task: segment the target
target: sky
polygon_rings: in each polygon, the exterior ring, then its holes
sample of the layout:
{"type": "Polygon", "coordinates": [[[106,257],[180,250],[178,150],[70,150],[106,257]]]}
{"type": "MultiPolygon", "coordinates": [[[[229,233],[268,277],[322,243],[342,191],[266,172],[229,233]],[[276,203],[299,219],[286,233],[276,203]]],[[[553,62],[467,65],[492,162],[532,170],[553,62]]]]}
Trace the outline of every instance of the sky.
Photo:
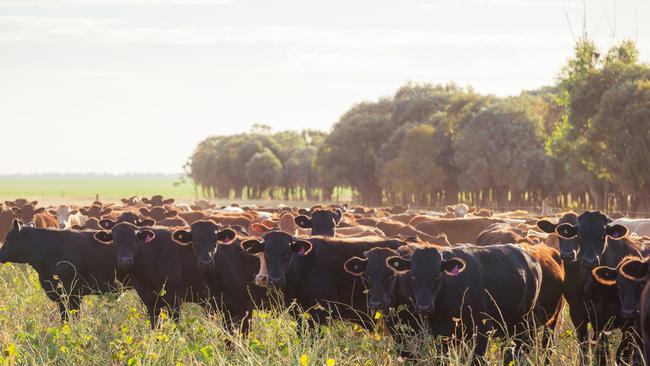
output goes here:
{"type": "Polygon", "coordinates": [[[179,172],[198,142],[210,135],[247,132],[254,123],[270,124],[274,130],[313,128],[326,131],[355,103],[391,95],[407,81],[470,85],[480,92],[506,96],[553,83],[583,29],[604,49],[623,38],[637,41],[643,61],[650,60],[650,0],[329,0],[325,1],[283,0],[0,0],[0,157],[0,174],[75,173],[179,172]]]}

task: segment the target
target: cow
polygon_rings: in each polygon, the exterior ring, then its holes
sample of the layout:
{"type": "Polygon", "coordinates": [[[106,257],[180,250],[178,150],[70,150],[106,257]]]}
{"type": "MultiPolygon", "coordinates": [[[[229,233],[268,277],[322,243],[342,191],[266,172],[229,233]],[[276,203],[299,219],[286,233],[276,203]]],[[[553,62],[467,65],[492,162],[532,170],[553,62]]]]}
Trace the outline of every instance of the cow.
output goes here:
{"type": "Polygon", "coordinates": [[[341,219],[343,214],[340,209],[328,210],[330,209],[317,209],[312,212],[310,216],[303,214],[296,217],[295,221],[298,226],[304,229],[311,229],[311,235],[334,236],[335,234],[335,230],[341,219]]]}
{"type": "Polygon", "coordinates": [[[102,205],[94,204],[89,207],[83,207],[78,210],[83,215],[89,218],[93,218],[100,219],[105,216],[110,214],[112,212],[112,208],[108,207],[103,207],[102,205]]]}
{"type": "Polygon", "coordinates": [[[516,243],[522,240],[524,238],[518,234],[514,231],[510,225],[502,223],[496,223],[491,225],[479,234],[475,240],[475,244],[479,246],[485,246],[497,244],[501,244],[516,243]]]}
{"type": "Polygon", "coordinates": [[[112,248],[116,251],[117,265],[120,270],[127,271],[131,275],[133,286],[147,309],[152,329],[158,326],[161,309],[167,308],[175,322],[179,321],[182,301],[199,303],[208,309],[215,307],[202,276],[197,266],[191,247],[177,244],[172,238],[172,232],[167,228],[142,228],[127,222],[122,222],[114,225],[110,231],[99,231],[94,233],[94,238],[108,247],[112,248]]]}
{"type": "Polygon", "coordinates": [[[117,252],[115,248],[98,242],[94,239],[95,231],[64,231],[24,226],[19,220],[15,219],[3,245],[0,249],[0,263],[28,263],[38,274],[40,284],[49,299],[57,303],[62,321],[67,323],[70,313],[78,312],[83,296],[116,292],[130,285],[128,273],[117,268],[117,252]]]}
{"type": "Polygon", "coordinates": [[[28,204],[33,206],[37,206],[38,202],[39,201],[31,201],[31,202],[26,199],[22,198],[19,198],[13,201],[5,201],[5,205],[9,208],[15,207],[20,208],[28,204]]]}
{"type": "Polygon", "coordinates": [[[592,275],[592,268],[603,265],[615,268],[627,256],[641,257],[640,248],[626,236],[628,231],[624,226],[611,223],[611,219],[599,211],[587,211],[578,216],[572,213],[565,214],[557,226],[545,220],[538,222],[538,226],[545,232],[554,232],[558,235],[560,248],[566,274],[565,297],[570,306],[570,314],[585,358],[588,353],[589,342],[588,325],[592,325],[595,346],[594,351],[597,364],[605,364],[607,359],[609,338],[609,334],[612,329],[621,329],[624,335],[616,353],[618,362],[628,363],[632,359],[639,358],[636,354],[633,333],[633,325],[620,316],[620,303],[615,288],[598,283],[592,275]]]}
{"type": "Polygon", "coordinates": [[[46,212],[44,207],[38,208],[31,204],[26,204],[19,208],[17,207],[12,207],[11,210],[17,217],[23,223],[27,225],[32,225],[36,227],[43,228],[57,228],[58,224],[56,218],[46,212]]]}
{"type": "Polygon", "coordinates": [[[140,199],[136,196],[132,196],[128,198],[122,198],[121,201],[124,205],[124,206],[131,207],[135,207],[139,205],[140,203],[140,199]]]}
{"type": "MultiPolygon", "coordinates": [[[[541,287],[542,273],[539,263],[523,249],[515,245],[507,244],[487,247],[459,246],[443,250],[432,246],[416,248],[409,258],[395,256],[386,258],[386,264],[397,273],[409,272],[409,287],[414,299],[416,311],[427,316],[430,331],[435,335],[465,339],[475,339],[474,357],[482,357],[486,351],[489,331],[495,331],[498,336],[514,335],[516,350],[529,343],[527,328],[527,317],[534,308],[541,287]]],[[[513,353],[507,351],[506,365],[513,353]]]]}
{"type": "Polygon", "coordinates": [[[449,216],[444,217],[451,218],[465,218],[468,214],[472,214],[477,211],[475,207],[470,208],[467,204],[462,203],[455,205],[448,205],[444,208],[449,216]]]}
{"type": "Polygon", "coordinates": [[[454,244],[461,243],[470,243],[474,242],[480,233],[494,223],[504,223],[505,221],[499,219],[477,217],[477,218],[440,219],[425,221],[415,225],[416,229],[432,236],[436,236],[445,232],[450,243],[454,244]]]}
{"type": "Polygon", "coordinates": [[[89,218],[85,223],[84,225],[74,225],[70,228],[73,230],[100,230],[104,229],[100,226],[99,222],[101,222],[96,218],[92,217],[94,218],[89,218]]]}
{"type": "Polygon", "coordinates": [[[145,204],[149,205],[152,207],[161,207],[166,205],[170,205],[176,201],[172,198],[168,199],[164,199],[162,195],[155,195],[150,198],[150,199],[145,197],[141,198],[141,201],[145,204]]]}
{"type": "Polygon", "coordinates": [[[150,210],[144,207],[139,209],[139,211],[144,217],[149,218],[155,220],[157,225],[161,226],[172,227],[179,227],[188,226],[188,223],[184,219],[179,216],[177,210],[168,210],[167,208],[160,206],[154,206],[150,210]]]}
{"type": "Polygon", "coordinates": [[[9,208],[4,208],[0,207],[0,241],[4,241],[4,239],[7,234],[11,229],[13,220],[16,218],[16,214],[9,208]]]}
{"type": "MultiPolygon", "coordinates": [[[[241,245],[244,250],[252,255],[262,254],[268,270],[268,285],[282,290],[286,305],[295,301],[300,307],[311,315],[307,320],[310,328],[327,322],[330,315],[341,319],[351,321],[370,328],[373,324],[372,318],[364,315],[368,312],[367,300],[363,292],[363,286],[359,279],[345,271],[343,265],[349,258],[362,255],[366,251],[375,247],[387,247],[396,249],[406,243],[394,239],[386,240],[379,238],[339,239],[320,237],[301,239],[280,231],[273,231],[265,234],[262,240],[252,239],[242,241],[241,245]]],[[[294,312],[299,322],[304,320],[294,312]]]]}
{"type": "Polygon", "coordinates": [[[83,226],[87,220],[77,209],[73,209],[68,205],[59,205],[56,210],[51,209],[47,211],[51,215],[57,218],[60,229],[70,229],[74,225],[83,226]]]}
{"type": "Polygon", "coordinates": [[[211,294],[216,297],[216,305],[225,315],[224,319],[227,330],[236,331],[240,327],[239,331],[245,337],[249,330],[253,310],[258,307],[262,307],[267,300],[266,292],[264,288],[255,285],[254,279],[257,272],[264,265],[258,256],[250,256],[242,248],[235,232],[229,228],[225,228],[209,220],[202,220],[192,224],[189,231],[184,229],[176,230],[172,235],[174,240],[184,245],[191,244],[195,258],[196,265],[202,273],[211,294]]]}

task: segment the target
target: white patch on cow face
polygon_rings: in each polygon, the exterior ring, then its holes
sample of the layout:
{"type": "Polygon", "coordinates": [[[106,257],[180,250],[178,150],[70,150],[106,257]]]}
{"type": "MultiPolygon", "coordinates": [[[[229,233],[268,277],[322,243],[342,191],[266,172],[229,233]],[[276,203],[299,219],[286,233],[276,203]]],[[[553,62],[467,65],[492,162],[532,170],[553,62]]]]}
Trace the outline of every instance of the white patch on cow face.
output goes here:
{"type": "Polygon", "coordinates": [[[69,218],[71,209],[69,205],[60,205],[57,209],[57,216],[60,228],[69,228],[68,225],[69,218]]]}
{"type": "Polygon", "coordinates": [[[255,283],[257,286],[264,287],[268,287],[268,272],[264,256],[264,252],[262,252],[257,255],[260,260],[260,269],[258,273],[255,277],[255,283]]]}

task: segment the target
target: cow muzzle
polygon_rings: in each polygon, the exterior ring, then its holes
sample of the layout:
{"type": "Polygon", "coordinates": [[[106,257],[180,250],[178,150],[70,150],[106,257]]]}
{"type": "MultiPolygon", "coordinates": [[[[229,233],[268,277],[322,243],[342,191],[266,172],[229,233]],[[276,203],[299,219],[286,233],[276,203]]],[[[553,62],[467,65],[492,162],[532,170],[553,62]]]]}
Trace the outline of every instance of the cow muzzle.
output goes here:
{"type": "Polygon", "coordinates": [[[561,258],[563,262],[568,263],[572,263],[576,262],[577,258],[576,252],[575,251],[572,251],[568,252],[561,252],[561,258]]]}
{"type": "Polygon", "coordinates": [[[417,305],[416,307],[416,311],[421,314],[427,314],[432,313],[434,309],[433,305],[417,305]]]}
{"type": "Polygon", "coordinates": [[[212,260],[203,260],[199,259],[197,265],[200,271],[209,271],[214,269],[214,261],[212,260]]]}
{"type": "Polygon", "coordinates": [[[586,269],[590,270],[594,268],[600,264],[599,257],[595,257],[593,258],[583,258],[582,261],[582,266],[586,269]]]}
{"type": "Polygon", "coordinates": [[[622,310],[621,315],[622,318],[627,321],[636,319],[639,315],[639,310],[622,310]]]}
{"type": "Polygon", "coordinates": [[[119,258],[118,261],[118,267],[121,269],[128,269],[132,267],[134,263],[134,262],[133,258],[127,257],[123,258],[119,258]]]}
{"type": "Polygon", "coordinates": [[[285,286],[286,282],[286,279],[283,277],[269,277],[269,284],[274,287],[281,287],[285,286]]]}
{"type": "Polygon", "coordinates": [[[259,274],[255,276],[255,284],[260,287],[268,287],[269,285],[269,280],[267,275],[261,274],[259,274]]]}

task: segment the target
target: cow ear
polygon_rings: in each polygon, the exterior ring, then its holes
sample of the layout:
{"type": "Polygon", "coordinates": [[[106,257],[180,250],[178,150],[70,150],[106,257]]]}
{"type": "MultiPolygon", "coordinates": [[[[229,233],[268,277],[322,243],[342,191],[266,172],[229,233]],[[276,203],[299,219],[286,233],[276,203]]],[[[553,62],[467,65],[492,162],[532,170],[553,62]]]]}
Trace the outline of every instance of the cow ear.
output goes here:
{"type": "Polygon", "coordinates": [[[144,203],[146,204],[150,204],[148,203],[150,202],[148,198],[144,197],[140,200],[144,203]]]}
{"type": "Polygon", "coordinates": [[[455,206],[450,205],[446,205],[448,206],[445,206],[445,210],[448,212],[453,213],[455,208],[455,206]]]}
{"type": "Polygon", "coordinates": [[[89,213],[87,208],[80,208],[79,210],[81,214],[87,216],[88,214],[89,213]]]}
{"type": "Polygon", "coordinates": [[[192,233],[188,231],[184,230],[180,229],[182,230],[177,230],[172,233],[172,239],[177,242],[181,244],[187,244],[191,242],[192,240],[192,233]]]}
{"type": "Polygon", "coordinates": [[[568,223],[564,223],[557,226],[555,231],[561,238],[568,239],[572,239],[576,237],[577,235],[577,228],[574,226],[568,223]]]}
{"type": "Polygon", "coordinates": [[[442,261],[442,268],[448,276],[456,276],[461,273],[465,269],[466,265],[465,261],[460,258],[450,258],[452,259],[442,261]]]}
{"type": "Polygon", "coordinates": [[[129,202],[126,198],[122,198],[121,201],[123,204],[128,204],[129,202]]]}
{"type": "Polygon", "coordinates": [[[151,242],[155,237],[156,236],[154,232],[150,230],[145,229],[141,229],[140,231],[139,229],[136,235],[139,241],[146,244],[147,243],[151,242]]]}
{"type": "Polygon", "coordinates": [[[14,206],[12,207],[11,208],[12,213],[17,214],[21,213],[20,212],[20,208],[14,206]]]}
{"type": "Polygon", "coordinates": [[[614,224],[616,225],[607,225],[607,229],[606,232],[608,236],[614,239],[621,239],[627,235],[628,231],[628,230],[625,226],[618,224],[614,224]]]}
{"type": "Polygon", "coordinates": [[[311,229],[312,227],[312,222],[310,218],[308,216],[304,215],[298,215],[294,220],[295,223],[300,227],[304,229],[311,229]]]}
{"type": "Polygon", "coordinates": [[[57,213],[58,212],[52,209],[49,209],[47,210],[48,214],[49,214],[56,217],[58,216],[57,213]]]}
{"type": "Polygon", "coordinates": [[[539,220],[537,223],[537,227],[546,233],[555,233],[555,231],[558,225],[554,224],[547,220],[539,220]]]}
{"type": "Polygon", "coordinates": [[[338,224],[340,221],[342,217],[342,211],[338,208],[337,207],[334,211],[334,218],[336,223],[338,224]]]}
{"type": "Polygon", "coordinates": [[[365,270],[367,265],[367,259],[362,258],[358,257],[352,257],[344,263],[344,270],[349,273],[355,276],[361,276],[365,270]]]}
{"type": "Polygon", "coordinates": [[[114,227],[115,223],[116,222],[111,219],[107,218],[103,219],[102,218],[99,222],[99,226],[103,228],[105,230],[110,230],[114,227]]]}
{"type": "Polygon", "coordinates": [[[307,209],[303,208],[301,208],[297,210],[298,214],[302,215],[309,216],[309,212],[310,213],[307,209]]]}
{"type": "Polygon", "coordinates": [[[254,239],[248,239],[250,240],[243,241],[241,244],[242,249],[246,252],[254,255],[264,251],[264,243],[265,242],[254,239]]]}
{"type": "Polygon", "coordinates": [[[94,234],[94,238],[98,241],[106,244],[111,243],[113,239],[112,237],[112,233],[109,231],[99,231],[94,234]]]}
{"type": "Polygon", "coordinates": [[[275,221],[268,219],[261,221],[261,224],[270,229],[278,228],[277,227],[278,223],[275,221]]]}
{"type": "Polygon", "coordinates": [[[29,203],[29,204],[35,207],[38,203],[38,202],[39,201],[35,200],[29,203]]]}
{"type": "Polygon", "coordinates": [[[69,212],[70,215],[74,215],[78,213],[79,211],[76,209],[74,209],[69,212]]]}
{"type": "Polygon", "coordinates": [[[40,214],[44,212],[45,212],[45,208],[43,207],[37,209],[33,212],[36,214],[40,214]]]}
{"type": "Polygon", "coordinates": [[[72,225],[71,228],[73,230],[83,230],[84,228],[82,226],[78,225],[72,225]]]}
{"type": "Polygon", "coordinates": [[[592,271],[592,275],[595,280],[600,284],[608,286],[612,286],[616,284],[617,273],[616,269],[605,266],[597,266],[592,271]]]}
{"type": "Polygon", "coordinates": [[[165,200],[164,199],[163,204],[167,205],[171,204],[175,202],[175,199],[174,198],[170,198],[165,200]]]}
{"type": "Polygon", "coordinates": [[[311,252],[312,248],[313,248],[311,243],[307,241],[299,240],[298,240],[291,243],[291,251],[297,254],[302,255],[307,255],[311,252]]]}
{"type": "Polygon", "coordinates": [[[112,208],[106,208],[100,212],[100,216],[104,216],[110,214],[112,212],[112,208]]]}
{"type": "Polygon", "coordinates": [[[166,211],[168,212],[164,215],[168,218],[173,218],[177,216],[178,214],[179,213],[175,210],[169,210],[171,211],[166,211]]]}
{"type": "Polygon", "coordinates": [[[139,209],[139,211],[142,215],[147,217],[150,216],[150,212],[147,208],[143,207],[139,209]]]}
{"type": "Polygon", "coordinates": [[[270,231],[273,229],[266,227],[266,226],[259,223],[253,223],[252,225],[251,223],[251,228],[257,233],[265,233],[270,231]]]}
{"type": "Polygon", "coordinates": [[[217,232],[217,240],[222,242],[225,243],[229,243],[235,239],[237,235],[235,231],[229,228],[227,228],[217,232]]]}
{"type": "Polygon", "coordinates": [[[148,227],[155,226],[155,220],[146,218],[148,219],[146,219],[138,220],[138,222],[137,226],[142,227],[148,227]]]}
{"type": "Polygon", "coordinates": [[[619,270],[620,275],[628,279],[633,281],[640,282],[645,281],[648,277],[648,259],[643,260],[639,258],[636,258],[625,261],[620,267],[619,270]]]}
{"type": "Polygon", "coordinates": [[[386,260],[386,265],[391,269],[397,272],[402,272],[410,270],[410,263],[411,265],[410,259],[406,259],[398,256],[391,256],[393,257],[388,257],[386,260]]]}
{"type": "Polygon", "coordinates": [[[22,224],[20,220],[15,218],[14,217],[12,224],[13,229],[18,232],[20,232],[22,227],[22,224]]]}
{"type": "Polygon", "coordinates": [[[477,208],[475,207],[471,207],[468,211],[468,213],[475,213],[477,210],[477,208]]]}

